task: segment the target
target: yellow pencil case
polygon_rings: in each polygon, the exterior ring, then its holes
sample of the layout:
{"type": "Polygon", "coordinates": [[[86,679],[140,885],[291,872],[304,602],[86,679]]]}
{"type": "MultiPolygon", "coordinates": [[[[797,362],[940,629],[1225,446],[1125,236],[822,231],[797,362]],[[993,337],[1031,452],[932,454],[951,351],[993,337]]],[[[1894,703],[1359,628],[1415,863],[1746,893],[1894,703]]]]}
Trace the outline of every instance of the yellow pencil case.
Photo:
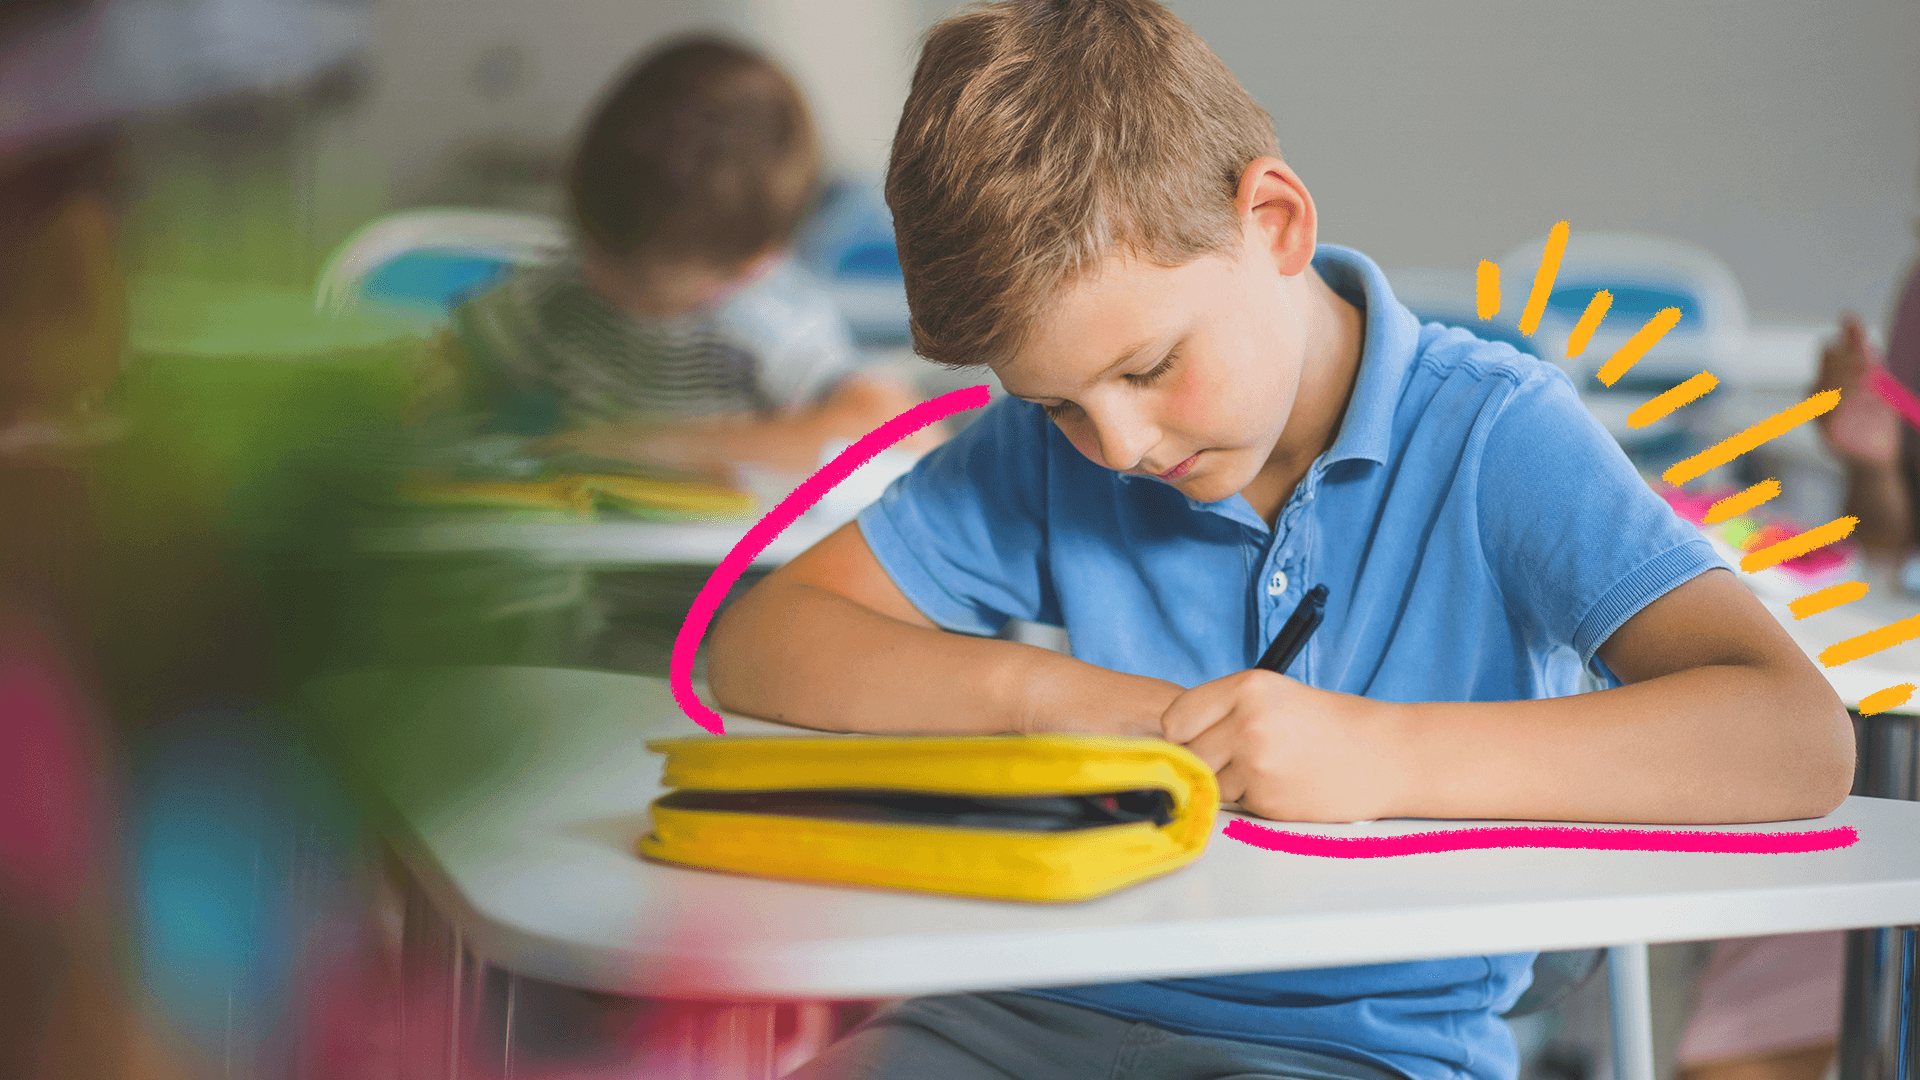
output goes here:
{"type": "Polygon", "coordinates": [[[666,862],[760,876],[1026,901],[1074,901],[1101,895],[1181,867],[1200,855],[1213,831],[1219,799],[1215,777],[1202,761],[1180,746],[1152,739],[1088,736],[866,737],[726,737],[656,740],[647,745],[666,756],[663,783],[673,791],[652,803],[652,830],[638,842],[642,855],[666,862]]]}

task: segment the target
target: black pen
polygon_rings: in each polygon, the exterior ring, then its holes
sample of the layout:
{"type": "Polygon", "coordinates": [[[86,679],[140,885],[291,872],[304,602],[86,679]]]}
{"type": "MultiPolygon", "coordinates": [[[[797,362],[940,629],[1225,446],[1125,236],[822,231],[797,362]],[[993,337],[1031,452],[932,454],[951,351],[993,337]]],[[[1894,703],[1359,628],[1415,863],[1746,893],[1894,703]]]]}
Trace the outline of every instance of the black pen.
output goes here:
{"type": "Polygon", "coordinates": [[[1328,591],[1326,585],[1317,585],[1308,591],[1256,665],[1257,668],[1282,673],[1293,663],[1323,619],[1328,591]]]}

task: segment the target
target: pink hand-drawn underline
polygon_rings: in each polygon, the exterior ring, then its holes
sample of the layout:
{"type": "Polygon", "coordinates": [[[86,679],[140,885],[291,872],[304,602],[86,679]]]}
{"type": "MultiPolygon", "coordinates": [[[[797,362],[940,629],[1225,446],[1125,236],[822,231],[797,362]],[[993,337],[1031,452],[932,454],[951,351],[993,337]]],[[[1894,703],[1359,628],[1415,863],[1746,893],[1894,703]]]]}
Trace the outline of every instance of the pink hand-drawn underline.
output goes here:
{"type": "Polygon", "coordinates": [[[1597,850],[1766,854],[1816,852],[1848,847],[1858,842],[1857,831],[1850,827],[1779,833],[1717,831],[1669,831],[1586,828],[1562,826],[1509,826],[1436,831],[1387,837],[1328,837],[1277,830],[1236,818],[1223,829],[1225,836],[1263,849],[1291,854],[1333,858],[1380,858],[1467,850],[1509,848],[1547,848],[1597,850]]]}
{"type": "Polygon", "coordinates": [[[685,713],[708,732],[724,734],[723,718],[700,701],[691,684],[694,658],[721,601],[736,581],[773,540],[826,494],[881,451],[947,416],[988,404],[989,386],[981,385],[948,393],[910,408],[859,439],[807,479],[764,516],[747,533],[719,564],[695,599],[677,635],[670,662],[670,685],[676,701],[685,713]]]}

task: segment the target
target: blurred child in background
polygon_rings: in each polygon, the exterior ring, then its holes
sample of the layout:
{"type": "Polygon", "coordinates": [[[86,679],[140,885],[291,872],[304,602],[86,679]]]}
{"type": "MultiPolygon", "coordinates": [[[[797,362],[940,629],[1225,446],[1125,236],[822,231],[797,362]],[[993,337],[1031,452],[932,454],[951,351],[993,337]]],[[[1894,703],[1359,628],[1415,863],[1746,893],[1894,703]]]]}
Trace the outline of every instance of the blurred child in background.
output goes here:
{"type": "Polygon", "coordinates": [[[476,418],[482,430],[528,437],[540,448],[727,476],[737,463],[803,475],[815,468],[829,443],[857,438],[916,402],[904,385],[858,370],[849,333],[828,295],[783,259],[785,249],[813,203],[819,184],[819,154],[810,115],[794,82],[769,60],[741,46],[707,36],[672,43],[652,53],[618,81],[593,113],[572,165],[568,197],[576,248],[557,264],[524,270],[459,308],[423,391],[430,406],[476,418]]]}
{"type": "Polygon", "coordinates": [[[1920,436],[1905,426],[1892,406],[1865,387],[1869,365],[1881,364],[1906,387],[1920,393],[1920,268],[1908,277],[1898,304],[1884,362],[1868,339],[1860,320],[1850,313],[1843,317],[1840,336],[1827,344],[1821,356],[1815,390],[1841,389],[1841,405],[1817,420],[1823,441],[1845,466],[1847,482],[1846,513],[1861,519],[1855,535],[1868,550],[1885,556],[1900,556],[1915,543],[1915,484],[1920,478],[1920,436]]]}
{"type": "MultiPolygon", "coordinates": [[[[785,490],[819,466],[837,443],[853,441],[917,402],[905,384],[861,368],[847,325],[829,293],[785,256],[796,230],[813,207],[820,187],[821,156],[807,106],[794,82],[768,58],[732,42],[704,36],[673,41],[650,52],[616,81],[592,114],[573,158],[567,192],[574,246],[553,264],[525,268],[460,306],[429,352],[416,404],[430,438],[476,449],[480,467],[504,454],[510,467],[565,458],[593,472],[607,459],[754,491],[785,490]]],[[[665,675],[679,624],[712,567],[656,566],[587,576],[573,567],[510,566],[497,575],[507,604],[586,602],[580,618],[562,614],[559,631],[530,635],[510,662],[561,662],[665,675]]],[[[922,449],[938,437],[924,432],[902,448],[922,449]]]]}

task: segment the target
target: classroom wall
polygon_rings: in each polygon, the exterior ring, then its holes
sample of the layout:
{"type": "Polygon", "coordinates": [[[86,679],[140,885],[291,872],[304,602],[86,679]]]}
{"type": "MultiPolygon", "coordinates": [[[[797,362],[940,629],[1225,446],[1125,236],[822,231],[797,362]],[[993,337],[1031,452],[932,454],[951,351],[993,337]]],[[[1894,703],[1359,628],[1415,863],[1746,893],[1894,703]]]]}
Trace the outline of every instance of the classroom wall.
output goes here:
{"type": "Polygon", "coordinates": [[[370,0],[373,39],[361,60],[360,90],[353,107],[319,125],[312,169],[313,231],[327,247],[369,218],[398,207],[437,203],[557,209],[557,173],[584,115],[611,79],[639,52],[664,37],[693,30],[719,30],[756,42],[791,69],[814,105],[827,152],[835,169],[876,173],[882,169],[912,58],[916,11],[902,0],[548,0],[370,0]]]}
{"type": "MultiPolygon", "coordinates": [[[[1860,0],[1814,4],[1796,0],[1611,0],[1603,5],[1547,0],[1172,0],[1171,7],[1204,35],[1275,119],[1283,149],[1317,198],[1325,239],[1357,246],[1390,268],[1471,269],[1478,259],[1498,257],[1565,217],[1577,228],[1649,231],[1698,242],[1731,263],[1757,318],[1825,322],[1846,305],[1882,319],[1896,278],[1913,255],[1920,200],[1920,5],[1907,0],[1860,0]]],[[[923,25],[955,5],[920,0],[923,25]]]]}
{"type": "MultiPolygon", "coordinates": [[[[1567,218],[1578,228],[1650,231],[1698,242],[1729,261],[1757,318],[1824,323],[1850,305],[1879,320],[1913,251],[1920,196],[1920,5],[1903,0],[1808,4],[1793,0],[1626,0],[1595,6],[1560,0],[1171,0],[1274,115],[1284,150],[1317,198],[1327,239],[1360,247],[1388,267],[1467,271],[1567,218]]],[[[313,229],[323,245],[368,217],[396,206],[451,200],[550,201],[537,173],[540,156],[557,159],[593,97],[636,50],[664,35],[698,27],[722,27],[760,41],[790,66],[813,97],[835,166],[851,171],[880,171],[921,32],[955,4],[933,0],[375,0],[363,100],[324,127],[313,157],[313,229]],[[510,190],[518,166],[525,190],[510,190]]]]}
{"type": "Polygon", "coordinates": [[[1881,316],[1897,275],[1914,253],[1920,194],[1920,4],[1897,0],[1810,4],[1795,0],[1617,0],[1601,5],[1531,0],[1345,0],[1339,3],[1258,0],[1177,0],[1172,6],[1204,35],[1275,118],[1283,149],[1317,197],[1327,238],[1356,245],[1386,265],[1449,268],[1500,255],[1565,217],[1578,228],[1649,231],[1697,242],[1729,261],[1757,318],[1825,321],[1847,305],[1881,316]]]}
{"type": "Polygon", "coordinates": [[[746,0],[740,27],[783,61],[806,91],[820,121],[825,152],[834,167],[847,173],[882,175],[916,54],[917,12],[904,0],[746,0]]]}

